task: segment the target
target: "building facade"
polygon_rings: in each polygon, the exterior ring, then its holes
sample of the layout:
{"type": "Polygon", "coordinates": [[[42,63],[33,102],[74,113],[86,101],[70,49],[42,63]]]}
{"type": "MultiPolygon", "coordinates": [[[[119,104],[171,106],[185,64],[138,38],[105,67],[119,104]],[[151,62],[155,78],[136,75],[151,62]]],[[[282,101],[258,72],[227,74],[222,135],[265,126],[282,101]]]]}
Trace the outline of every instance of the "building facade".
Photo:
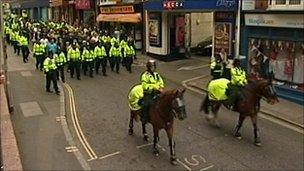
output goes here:
{"type": "Polygon", "coordinates": [[[245,60],[243,61],[247,67],[250,74],[258,74],[264,77],[269,77],[273,76],[275,80],[278,95],[282,97],[298,103],[303,104],[304,86],[304,31],[303,33],[304,25],[303,14],[304,8],[304,0],[271,0],[267,1],[263,0],[248,0],[243,2],[242,7],[242,34],[240,53],[245,60]]]}

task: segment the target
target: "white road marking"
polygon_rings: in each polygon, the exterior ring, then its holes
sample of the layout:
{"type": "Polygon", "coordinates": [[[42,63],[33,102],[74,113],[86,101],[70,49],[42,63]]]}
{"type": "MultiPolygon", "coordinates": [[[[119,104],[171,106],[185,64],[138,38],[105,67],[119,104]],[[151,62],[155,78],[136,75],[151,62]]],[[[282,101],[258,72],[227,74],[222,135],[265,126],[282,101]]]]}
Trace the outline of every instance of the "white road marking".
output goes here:
{"type": "Polygon", "coordinates": [[[199,171],[204,171],[209,169],[213,167],[214,167],[214,165],[210,165],[210,166],[200,169],[199,171]]]}
{"type": "Polygon", "coordinates": [[[188,70],[189,71],[199,69],[204,68],[209,66],[209,64],[204,64],[206,65],[196,66],[192,66],[182,67],[178,69],[177,70],[177,71],[188,70]]]}
{"type": "Polygon", "coordinates": [[[112,153],[98,158],[101,160],[109,157],[111,157],[117,155],[121,153],[119,150],[118,152],[112,153]]]}
{"type": "Polygon", "coordinates": [[[70,149],[66,151],[69,152],[69,153],[78,151],[77,147],[76,149],[70,149]]]}
{"type": "Polygon", "coordinates": [[[193,170],[191,168],[184,163],[178,159],[177,160],[178,164],[179,163],[185,168],[190,171],[193,170]]]}
{"type": "Polygon", "coordinates": [[[153,145],[153,143],[147,143],[149,144],[145,144],[137,146],[135,147],[138,149],[148,146],[153,145]]]}
{"type": "Polygon", "coordinates": [[[75,146],[68,146],[70,147],[65,147],[66,150],[78,148],[75,146]]]}

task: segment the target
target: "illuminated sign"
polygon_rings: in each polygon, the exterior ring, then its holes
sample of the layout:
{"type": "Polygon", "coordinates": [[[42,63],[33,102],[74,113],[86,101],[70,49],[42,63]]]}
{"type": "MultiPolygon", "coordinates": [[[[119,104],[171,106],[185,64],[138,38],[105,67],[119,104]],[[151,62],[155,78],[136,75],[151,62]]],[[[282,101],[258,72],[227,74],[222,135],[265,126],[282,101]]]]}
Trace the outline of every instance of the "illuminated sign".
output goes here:
{"type": "Polygon", "coordinates": [[[121,13],[119,14],[124,13],[134,13],[134,9],[133,6],[129,5],[131,6],[122,6],[106,7],[101,7],[100,10],[102,14],[116,14],[121,13]]]}
{"type": "Polygon", "coordinates": [[[184,2],[182,1],[164,1],[163,4],[163,8],[168,10],[177,9],[182,9],[184,5],[184,2]]]}

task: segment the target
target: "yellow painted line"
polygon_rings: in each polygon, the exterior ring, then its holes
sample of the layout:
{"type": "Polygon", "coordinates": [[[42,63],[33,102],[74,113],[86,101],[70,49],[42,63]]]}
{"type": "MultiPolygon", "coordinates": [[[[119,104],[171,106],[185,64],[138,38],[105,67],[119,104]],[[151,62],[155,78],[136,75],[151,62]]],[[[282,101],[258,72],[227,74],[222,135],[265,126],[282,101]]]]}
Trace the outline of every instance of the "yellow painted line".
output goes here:
{"type": "Polygon", "coordinates": [[[68,91],[69,97],[70,106],[71,114],[73,116],[71,116],[74,128],[75,128],[75,131],[79,140],[83,146],[85,150],[88,154],[90,158],[89,160],[93,160],[98,158],[96,154],[92,149],[90,145],[87,141],[80,126],[78,119],[75,105],[75,101],[72,88],[67,84],[65,82],[64,85],[68,91]]]}
{"type": "Polygon", "coordinates": [[[102,159],[101,160],[103,159],[114,156],[115,155],[117,155],[121,153],[119,150],[118,152],[117,152],[103,156],[98,159],[102,159]]]}

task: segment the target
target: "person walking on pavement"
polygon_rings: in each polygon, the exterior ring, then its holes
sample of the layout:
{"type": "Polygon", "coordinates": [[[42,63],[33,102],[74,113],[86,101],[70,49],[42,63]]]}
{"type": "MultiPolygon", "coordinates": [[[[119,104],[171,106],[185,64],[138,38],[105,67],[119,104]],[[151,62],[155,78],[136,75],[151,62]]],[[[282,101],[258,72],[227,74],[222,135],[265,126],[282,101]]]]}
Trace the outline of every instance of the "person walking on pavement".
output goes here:
{"type": "Polygon", "coordinates": [[[45,51],[44,46],[40,43],[41,42],[37,40],[34,44],[33,48],[33,52],[34,56],[36,59],[36,69],[38,69],[42,70],[43,66],[43,57],[44,59],[43,55],[45,51]]]}
{"type": "Polygon", "coordinates": [[[102,68],[103,77],[104,76],[106,76],[106,68],[107,58],[106,60],[107,54],[105,48],[103,45],[102,41],[100,44],[95,47],[94,52],[96,57],[95,62],[96,60],[95,66],[96,74],[100,73],[99,72],[100,64],[102,68]]]}
{"type": "Polygon", "coordinates": [[[143,112],[142,121],[143,123],[147,123],[149,119],[149,108],[150,106],[157,97],[158,94],[162,92],[165,85],[164,86],[164,82],[161,76],[156,71],[156,64],[155,60],[149,60],[146,65],[147,69],[146,71],[141,74],[140,79],[141,83],[144,93],[143,102],[142,107],[143,105],[143,112]]]}
{"type": "Polygon", "coordinates": [[[23,60],[24,63],[28,62],[29,50],[28,46],[29,44],[28,38],[24,35],[23,34],[20,38],[20,43],[22,52],[23,60]]]}
{"type": "Polygon", "coordinates": [[[44,60],[43,64],[43,68],[46,75],[46,91],[50,93],[52,93],[52,91],[50,89],[51,82],[53,82],[53,87],[57,95],[61,94],[60,93],[57,84],[56,72],[57,68],[55,61],[54,57],[53,59],[53,54],[51,54],[44,60]]]}
{"type": "Polygon", "coordinates": [[[114,71],[114,66],[116,70],[116,73],[119,73],[121,59],[122,55],[121,50],[119,46],[118,42],[114,42],[116,43],[111,47],[110,52],[110,59],[111,57],[110,64],[111,70],[114,71]]]}
{"type": "Polygon", "coordinates": [[[64,83],[65,82],[64,67],[67,61],[64,51],[63,53],[59,47],[58,52],[57,54],[54,54],[54,58],[56,63],[57,69],[57,80],[59,80],[59,76],[61,77],[61,81],[64,83]]]}
{"type": "Polygon", "coordinates": [[[126,68],[129,73],[133,73],[132,72],[131,66],[133,62],[133,58],[135,57],[135,51],[130,41],[125,47],[124,53],[125,65],[126,68]]]}
{"type": "Polygon", "coordinates": [[[72,46],[68,51],[68,60],[70,64],[70,77],[73,78],[75,70],[76,70],[76,75],[78,80],[82,79],[80,77],[80,72],[81,58],[80,51],[75,42],[74,42],[72,46]]]}

